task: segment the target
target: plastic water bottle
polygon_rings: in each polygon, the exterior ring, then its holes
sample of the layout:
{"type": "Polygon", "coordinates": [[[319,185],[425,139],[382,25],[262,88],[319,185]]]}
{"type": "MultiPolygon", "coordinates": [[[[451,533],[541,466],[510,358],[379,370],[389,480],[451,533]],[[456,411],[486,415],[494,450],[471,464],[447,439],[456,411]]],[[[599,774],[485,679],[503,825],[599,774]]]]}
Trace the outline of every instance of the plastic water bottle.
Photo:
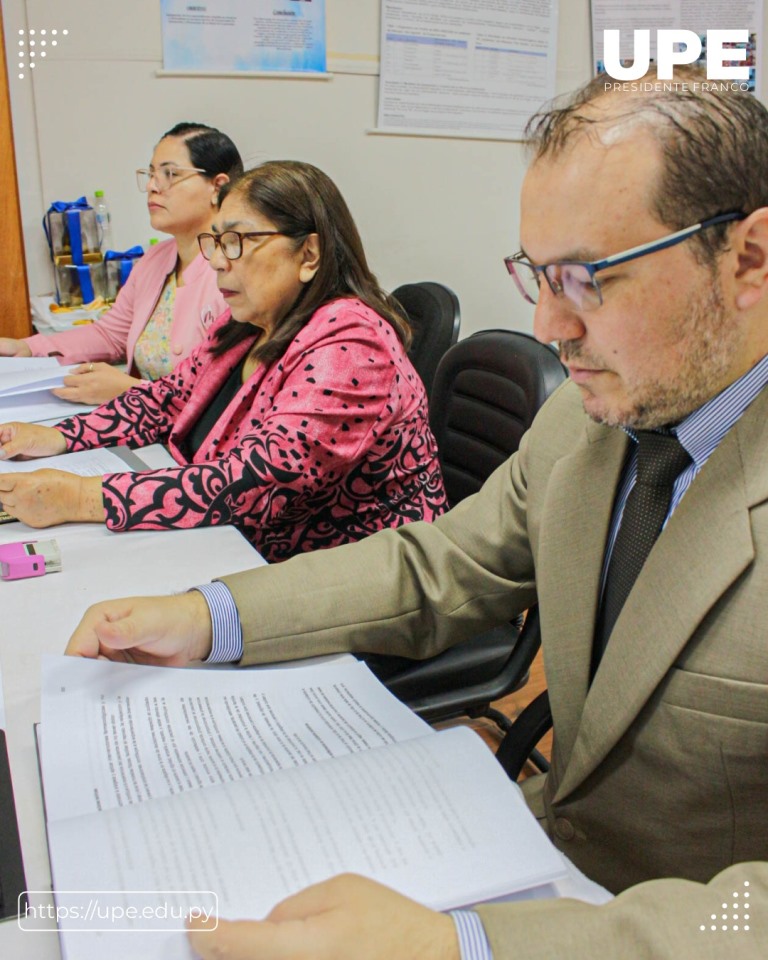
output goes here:
{"type": "Polygon", "coordinates": [[[108,204],[105,199],[103,190],[96,190],[94,193],[94,208],[100,240],[100,244],[102,252],[113,249],[113,245],[111,225],[111,216],[108,204]]]}

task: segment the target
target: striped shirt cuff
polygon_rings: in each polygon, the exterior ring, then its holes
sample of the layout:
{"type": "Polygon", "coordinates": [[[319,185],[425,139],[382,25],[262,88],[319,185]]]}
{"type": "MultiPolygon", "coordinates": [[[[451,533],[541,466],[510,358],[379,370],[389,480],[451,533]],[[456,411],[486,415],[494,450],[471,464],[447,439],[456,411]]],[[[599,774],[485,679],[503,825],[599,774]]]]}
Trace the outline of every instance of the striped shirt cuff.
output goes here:
{"type": "Polygon", "coordinates": [[[213,582],[193,588],[203,594],[209,609],[212,623],[212,647],[210,655],[204,662],[208,664],[239,661],[243,655],[243,641],[242,630],[236,605],[228,588],[222,582],[213,582]]]}
{"type": "Polygon", "coordinates": [[[459,941],[460,953],[462,960],[493,960],[493,954],[483,926],[478,914],[470,910],[456,910],[449,913],[454,921],[459,941]]]}

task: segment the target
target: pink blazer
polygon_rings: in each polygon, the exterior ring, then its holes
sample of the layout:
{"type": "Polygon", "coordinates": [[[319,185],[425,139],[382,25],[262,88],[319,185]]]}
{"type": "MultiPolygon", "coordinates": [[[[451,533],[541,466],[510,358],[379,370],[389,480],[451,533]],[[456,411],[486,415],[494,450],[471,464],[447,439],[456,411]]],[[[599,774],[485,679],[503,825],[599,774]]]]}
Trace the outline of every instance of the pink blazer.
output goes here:
{"type": "Polygon", "coordinates": [[[426,393],[390,324],[358,300],[340,299],[322,306],[299,333],[278,362],[258,367],[230,402],[190,463],[185,452],[185,437],[255,341],[252,336],[217,358],[207,348],[217,330],[230,319],[228,311],[213,325],[207,341],[165,378],[138,386],[90,413],[65,420],[58,425],[72,451],[119,443],[167,443],[179,467],[138,474],[109,474],[103,482],[106,523],[111,530],[177,528],[232,523],[272,562],[306,551],[358,540],[379,529],[439,516],[447,507],[434,439],[429,429],[426,393]]]}
{"type": "MultiPolygon", "coordinates": [[[[175,239],[170,239],[151,247],[136,263],[112,308],[103,314],[96,322],[51,335],[36,335],[25,339],[34,356],[58,355],[62,364],[96,361],[115,363],[127,360],[132,369],[135,345],[154,310],[168,276],[176,267],[178,252],[175,239]]],[[[227,307],[217,288],[216,275],[200,253],[183,273],[183,285],[177,288],[171,330],[171,347],[173,366],[186,357],[200,344],[214,320],[227,307]]]]}

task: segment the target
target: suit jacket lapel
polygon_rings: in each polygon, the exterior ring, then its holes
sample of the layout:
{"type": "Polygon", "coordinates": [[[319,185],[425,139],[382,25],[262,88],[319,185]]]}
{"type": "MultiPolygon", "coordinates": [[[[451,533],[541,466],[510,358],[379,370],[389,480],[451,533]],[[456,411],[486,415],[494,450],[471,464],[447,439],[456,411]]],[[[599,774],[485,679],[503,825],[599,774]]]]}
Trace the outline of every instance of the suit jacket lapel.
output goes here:
{"type": "Polygon", "coordinates": [[[537,567],[547,573],[537,583],[544,643],[543,652],[551,706],[557,732],[557,753],[568,757],[575,740],[589,686],[589,672],[597,599],[605,544],[613,506],[613,495],[624,463],[629,441],[623,431],[603,427],[587,421],[587,441],[575,453],[558,461],[552,474],[543,508],[537,567]],[[555,639],[551,651],[546,641],[547,636],[555,639]]]}
{"type": "Polygon", "coordinates": [[[617,621],[599,669],[584,704],[581,720],[568,762],[554,799],[559,801],[570,793],[594,770],[629,727],[689,641],[704,615],[754,559],[754,549],[748,508],[768,495],[768,477],[759,457],[765,458],[768,441],[768,390],[764,391],[718,447],[685,495],[647,559],[646,564],[617,621]]]}

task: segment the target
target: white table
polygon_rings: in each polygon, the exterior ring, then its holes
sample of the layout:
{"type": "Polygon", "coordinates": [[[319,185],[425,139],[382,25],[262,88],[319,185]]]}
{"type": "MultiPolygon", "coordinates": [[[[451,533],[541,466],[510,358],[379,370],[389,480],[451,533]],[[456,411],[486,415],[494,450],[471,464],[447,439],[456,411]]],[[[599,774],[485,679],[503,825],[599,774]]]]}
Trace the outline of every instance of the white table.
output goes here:
{"type": "MultiPolygon", "coordinates": [[[[8,582],[0,580],[0,662],[5,698],[6,733],[28,889],[50,891],[50,877],[33,724],[40,720],[40,654],[61,652],[88,605],[110,597],[172,593],[211,580],[214,576],[239,571],[264,563],[260,556],[234,528],[224,527],[177,531],[109,533],[103,525],[77,523],[38,531],[16,522],[0,526],[0,544],[21,540],[56,538],[62,554],[63,572],[30,579],[8,582]]],[[[13,919],[0,924],[0,957],[19,960],[60,960],[58,937],[52,933],[24,933],[13,919]]],[[[53,904],[51,895],[36,902],[53,904]]]]}

